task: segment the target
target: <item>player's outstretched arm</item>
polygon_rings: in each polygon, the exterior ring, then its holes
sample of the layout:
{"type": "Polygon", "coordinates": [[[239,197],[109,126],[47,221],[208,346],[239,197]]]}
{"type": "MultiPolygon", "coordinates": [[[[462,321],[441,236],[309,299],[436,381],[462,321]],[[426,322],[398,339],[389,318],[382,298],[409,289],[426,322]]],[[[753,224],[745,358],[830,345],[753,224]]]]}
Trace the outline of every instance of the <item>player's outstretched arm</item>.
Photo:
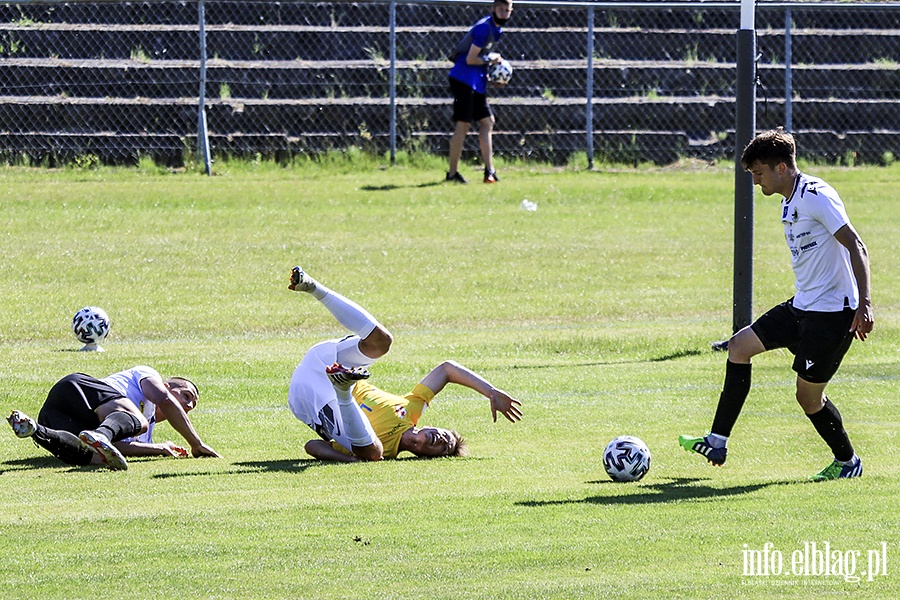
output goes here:
{"type": "Polygon", "coordinates": [[[152,456],[160,456],[178,458],[189,457],[188,450],[170,441],[159,443],[127,442],[122,441],[113,443],[125,457],[152,456]]]}
{"type": "Polygon", "coordinates": [[[147,377],[141,381],[141,387],[145,397],[159,408],[165,418],[180,435],[187,441],[191,448],[191,452],[194,457],[206,456],[211,457],[221,457],[216,451],[204,443],[194,428],[187,414],[181,405],[171,394],[160,379],[153,377],[147,377]]]}
{"type": "Polygon", "coordinates": [[[335,449],[329,444],[323,440],[319,439],[313,439],[306,443],[305,450],[309,455],[317,459],[321,460],[339,462],[356,462],[361,460],[354,456],[346,454],[335,449]]]}
{"type": "Polygon", "coordinates": [[[521,419],[521,403],[502,390],[496,388],[480,375],[454,361],[445,361],[436,367],[422,379],[421,383],[437,394],[449,383],[460,385],[467,387],[481,394],[490,400],[493,421],[496,422],[498,412],[513,423],[521,419]]]}

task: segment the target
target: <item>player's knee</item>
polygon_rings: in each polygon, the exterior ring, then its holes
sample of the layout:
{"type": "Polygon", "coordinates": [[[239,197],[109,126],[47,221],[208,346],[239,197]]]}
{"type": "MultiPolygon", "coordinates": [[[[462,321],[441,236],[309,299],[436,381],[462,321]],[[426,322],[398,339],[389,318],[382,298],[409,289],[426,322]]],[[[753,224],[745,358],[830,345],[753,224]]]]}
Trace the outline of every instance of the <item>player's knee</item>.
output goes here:
{"type": "Polygon", "coordinates": [[[140,431],[139,435],[146,433],[149,429],[149,423],[147,419],[142,414],[138,413],[131,413],[137,416],[137,420],[140,427],[140,431]]]}
{"type": "Polygon", "coordinates": [[[142,413],[130,407],[125,407],[111,412],[110,415],[116,415],[119,420],[123,427],[130,430],[128,437],[144,434],[149,430],[149,423],[142,413]]]}
{"type": "Polygon", "coordinates": [[[751,328],[746,327],[731,337],[728,343],[728,360],[735,363],[749,363],[751,358],[764,350],[761,343],[756,335],[751,328]]]}
{"type": "Polygon", "coordinates": [[[378,358],[384,355],[389,351],[393,341],[392,336],[388,330],[379,325],[364,339],[360,343],[360,350],[367,356],[374,358],[378,358]]]}

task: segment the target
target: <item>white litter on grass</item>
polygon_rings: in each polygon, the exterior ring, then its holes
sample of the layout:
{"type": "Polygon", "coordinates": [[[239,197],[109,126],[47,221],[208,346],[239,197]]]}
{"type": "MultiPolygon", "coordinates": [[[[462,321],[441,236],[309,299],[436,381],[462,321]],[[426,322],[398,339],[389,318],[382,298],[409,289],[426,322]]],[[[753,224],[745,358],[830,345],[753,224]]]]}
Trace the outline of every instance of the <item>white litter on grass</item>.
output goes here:
{"type": "Polygon", "coordinates": [[[538,206],[535,202],[529,201],[528,199],[524,199],[520,205],[520,209],[531,212],[537,211],[538,206]]]}

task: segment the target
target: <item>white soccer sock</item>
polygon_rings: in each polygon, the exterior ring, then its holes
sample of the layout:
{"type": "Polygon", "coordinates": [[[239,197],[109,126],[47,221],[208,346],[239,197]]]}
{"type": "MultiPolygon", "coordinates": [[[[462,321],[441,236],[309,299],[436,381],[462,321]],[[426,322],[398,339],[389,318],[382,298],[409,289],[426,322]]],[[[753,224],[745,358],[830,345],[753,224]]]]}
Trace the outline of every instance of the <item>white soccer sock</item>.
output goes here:
{"type": "Polygon", "coordinates": [[[338,400],[338,405],[345,431],[348,438],[354,446],[362,447],[374,444],[369,432],[363,420],[365,419],[354,399],[350,390],[342,390],[335,387],[338,400]]]}
{"type": "Polygon", "coordinates": [[[708,443],[714,448],[725,448],[727,444],[728,437],[713,433],[709,433],[707,437],[708,443]]]}
{"type": "Polygon", "coordinates": [[[323,297],[319,298],[314,294],[330,312],[341,325],[361,338],[367,337],[378,325],[377,320],[369,313],[359,305],[336,292],[317,284],[316,292],[324,291],[323,297]]]}
{"type": "Polygon", "coordinates": [[[858,459],[858,457],[854,452],[854,454],[849,461],[840,461],[835,458],[835,462],[844,466],[855,464],[855,463],[858,459]]]}

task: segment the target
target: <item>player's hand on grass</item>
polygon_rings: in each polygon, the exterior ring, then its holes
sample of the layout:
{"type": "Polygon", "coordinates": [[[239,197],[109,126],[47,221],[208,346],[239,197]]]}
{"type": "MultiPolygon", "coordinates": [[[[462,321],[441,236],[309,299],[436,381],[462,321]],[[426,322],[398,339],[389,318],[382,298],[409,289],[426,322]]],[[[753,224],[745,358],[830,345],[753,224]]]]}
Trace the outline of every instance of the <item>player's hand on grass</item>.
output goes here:
{"type": "Polygon", "coordinates": [[[185,448],[178,445],[171,441],[166,441],[161,444],[162,450],[165,456],[176,458],[185,458],[189,456],[188,450],[185,448]]]}
{"type": "Polygon", "coordinates": [[[201,444],[192,448],[192,453],[193,457],[197,458],[204,457],[209,457],[222,458],[215,450],[205,444],[201,443],[201,444]]]}
{"type": "Polygon", "coordinates": [[[491,406],[493,421],[497,422],[497,413],[499,412],[511,422],[515,423],[521,419],[522,414],[520,409],[521,403],[510,396],[504,391],[495,389],[489,396],[491,406]]]}

